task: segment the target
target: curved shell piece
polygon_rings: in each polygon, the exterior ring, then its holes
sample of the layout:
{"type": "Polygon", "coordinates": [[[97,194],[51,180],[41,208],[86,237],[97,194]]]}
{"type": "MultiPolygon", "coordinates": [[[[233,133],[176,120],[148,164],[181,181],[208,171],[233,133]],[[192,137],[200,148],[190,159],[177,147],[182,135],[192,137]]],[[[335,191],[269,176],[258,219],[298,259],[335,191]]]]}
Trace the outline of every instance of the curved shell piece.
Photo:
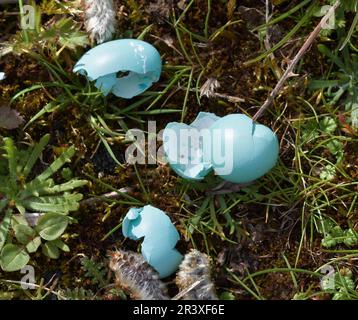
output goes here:
{"type": "Polygon", "coordinates": [[[212,162],[215,173],[225,180],[235,183],[249,183],[261,177],[274,167],[277,161],[279,152],[279,146],[277,138],[274,132],[269,128],[263,125],[254,123],[252,119],[245,115],[241,114],[231,114],[220,119],[211,126],[210,129],[214,138],[212,141],[212,150],[214,150],[212,162]]]}
{"type": "Polygon", "coordinates": [[[158,272],[161,278],[167,277],[176,271],[183,258],[181,254],[175,249],[176,243],[179,241],[180,237],[178,232],[167,215],[161,210],[152,206],[148,205],[142,208],[131,208],[125,217],[122,226],[122,231],[124,236],[134,240],[138,240],[144,238],[141,248],[142,255],[148,263],[150,265],[158,272]]]}
{"type": "Polygon", "coordinates": [[[106,42],[93,48],[83,55],[72,70],[86,76],[92,81],[96,81],[95,85],[105,95],[111,92],[117,96],[129,99],[145,91],[155,82],[159,80],[162,68],[162,64],[159,52],[150,44],[141,40],[131,39],[123,39],[106,42]],[[118,72],[128,72],[127,75],[117,78],[118,72]]]}

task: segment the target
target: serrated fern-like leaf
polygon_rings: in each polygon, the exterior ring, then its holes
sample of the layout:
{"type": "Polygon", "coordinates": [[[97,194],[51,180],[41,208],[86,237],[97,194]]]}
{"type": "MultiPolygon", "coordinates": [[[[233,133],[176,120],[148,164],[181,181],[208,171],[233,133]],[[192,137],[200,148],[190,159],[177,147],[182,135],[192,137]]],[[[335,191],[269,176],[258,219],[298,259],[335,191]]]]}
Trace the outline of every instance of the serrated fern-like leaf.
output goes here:
{"type": "Polygon", "coordinates": [[[71,160],[69,160],[75,153],[75,147],[71,146],[58,157],[45,171],[34,179],[34,180],[38,180],[43,181],[49,178],[55,173],[64,165],[71,160]]]}
{"type": "Polygon", "coordinates": [[[78,201],[82,200],[83,196],[82,194],[71,194],[67,195],[63,195],[50,197],[51,196],[43,197],[39,197],[22,201],[23,205],[28,209],[43,212],[58,212],[67,213],[70,211],[74,211],[78,209],[79,205],[78,201]]]}
{"type": "Polygon", "coordinates": [[[1,223],[0,224],[0,252],[3,247],[6,241],[9,228],[11,223],[11,219],[12,213],[13,213],[11,209],[8,209],[6,212],[5,216],[1,223]]]}
{"type": "Polygon", "coordinates": [[[70,181],[63,183],[64,184],[55,185],[53,179],[48,179],[45,181],[39,181],[37,180],[27,184],[24,186],[24,190],[20,192],[18,196],[20,199],[24,199],[30,196],[34,196],[38,197],[40,195],[52,195],[61,193],[71,191],[79,187],[81,187],[87,184],[87,180],[80,180],[74,179],[70,181]]]}
{"type": "Polygon", "coordinates": [[[94,294],[91,290],[87,290],[83,288],[79,288],[77,287],[73,289],[70,289],[62,290],[58,293],[60,293],[59,298],[59,300],[93,300],[94,298],[94,294]]]}
{"type": "MultiPolygon", "coordinates": [[[[7,210],[4,215],[5,207],[16,208],[23,216],[32,211],[39,212],[40,217],[44,213],[52,213],[60,215],[66,215],[71,211],[77,210],[83,195],[78,193],[72,193],[73,190],[86,184],[88,181],[76,179],[57,185],[51,176],[59,170],[75,153],[74,145],[66,150],[41,174],[31,181],[26,183],[26,178],[30,173],[49,141],[49,135],[45,135],[34,147],[23,150],[18,150],[11,138],[3,138],[4,142],[0,148],[0,192],[1,196],[0,203],[0,250],[6,245],[10,245],[7,240],[10,229],[15,227],[11,225],[12,213],[12,209],[7,210]]],[[[11,240],[11,245],[17,246],[16,242],[21,242],[20,238],[16,237],[11,240]]],[[[28,255],[25,251],[21,251],[22,259],[29,259],[28,255]],[[26,256],[22,253],[25,252],[26,256]]],[[[55,243],[56,232],[51,239],[53,241],[45,244],[55,243]]],[[[4,256],[0,260],[2,268],[4,269],[4,256]]],[[[37,223],[30,224],[28,219],[27,223],[32,229],[37,223]]]]}
{"type": "Polygon", "coordinates": [[[36,180],[34,180],[29,183],[28,183],[23,186],[23,190],[20,191],[17,196],[18,199],[25,199],[29,197],[37,197],[43,194],[45,194],[44,191],[45,190],[54,186],[54,182],[52,179],[48,179],[44,181],[36,180]]]}
{"type": "Polygon", "coordinates": [[[70,181],[62,184],[56,185],[52,187],[45,188],[41,190],[41,194],[45,195],[46,194],[53,194],[71,191],[75,189],[83,186],[87,184],[87,181],[85,180],[80,180],[74,179],[70,181]]]}
{"type": "Polygon", "coordinates": [[[15,147],[12,139],[10,138],[4,138],[4,145],[3,149],[4,149],[6,153],[5,156],[6,157],[8,161],[8,165],[10,181],[12,187],[15,187],[17,182],[17,175],[16,166],[17,168],[16,159],[16,147],[15,147]]]}
{"type": "Polygon", "coordinates": [[[93,259],[89,259],[88,257],[85,257],[81,259],[82,268],[86,271],[86,272],[85,276],[91,278],[93,284],[98,284],[102,287],[104,287],[107,283],[105,280],[106,271],[103,263],[94,261],[93,259]]]}
{"type": "Polygon", "coordinates": [[[26,178],[32,169],[36,162],[39,158],[42,152],[48,143],[50,139],[50,135],[48,134],[46,134],[46,135],[42,137],[40,141],[36,144],[31,153],[23,170],[22,171],[23,176],[26,178]]]}

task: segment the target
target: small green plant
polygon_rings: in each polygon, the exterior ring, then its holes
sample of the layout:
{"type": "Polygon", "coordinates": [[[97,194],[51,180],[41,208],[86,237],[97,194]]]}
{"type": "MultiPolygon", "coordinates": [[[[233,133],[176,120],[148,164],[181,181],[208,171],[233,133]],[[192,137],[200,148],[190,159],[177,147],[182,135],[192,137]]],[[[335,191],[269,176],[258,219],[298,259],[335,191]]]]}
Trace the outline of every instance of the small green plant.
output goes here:
{"type": "Polygon", "coordinates": [[[303,143],[314,146],[311,152],[314,152],[318,147],[322,150],[327,151],[331,154],[333,159],[332,163],[327,160],[326,159],[321,167],[320,174],[319,173],[320,179],[329,181],[335,178],[337,169],[336,166],[340,165],[344,157],[344,145],[342,141],[344,141],[341,136],[335,134],[337,127],[337,120],[330,116],[325,116],[319,120],[314,118],[306,121],[301,125],[301,138],[303,143]]]}
{"type": "MultiPolygon", "coordinates": [[[[41,21],[41,15],[48,10],[55,12],[56,8],[46,8],[46,6],[37,6],[33,1],[31,5],[34,10],[34,25],[32,29],[24,28],[16,33],[16,34],[10,41],[5,43],[1,51],[0,56],[11,52],[17,54],[21,54],[25,53],[30,54],[36,52],[43,55],[47,53],[54,58],[58,57],[61,52],[65,49],[75,50],[78,47],[83,47],[89,44],[89,43],[86,33],[80,31],[80,25],[71,18],[63,17],[59,19],[54,19],[45,26],[41,21]]],[[[64,13],[70,13],[71,10],[59,7],[56,9],[64,13]]]]}
{"type": "Polygon", "coordinates": [[[94,294],[91,290],[87,290],[83,288],[79,288],[77,287],[73,289],[66,288],[68,289],[64,290],[61,290],[59,291],[60,295],[58,296],[59,300],[94,300],[94,294]]]}
{"type": "MultiPolygon", "coordinates": [[[[327,103],[331,106],[335,106],[341,104],[345,107],[345,111],[350,113],[350,122],[354,130],[358,128],[358,92],[357,88],[358,80],[358,55],[351,52],[357,52],[357,48],[353,44],[351,40],[356,38],[356,33],[358,22],[358,2],[347,0],[342,2],[336,13],[336,15],[330,26],[325,30],[327,37],[335,29],[339,44],[337,48],[333,50],[322,44],[318,45],[319,50],[332,64],[333,68],[328,68],[327,79],[313,80],[309,87],[314,90],[319,89],[323,91],[327,103]],[[347,34],[346,28],[347,22],[347,14],[353,12],[355,16],[347,34]]],[[[331,6],[328,5],[321,8],[327,7],[326,10],[331,6]]],[[[329,3],[333,4],[333,0],[329,3]]]]}
{"type": "Polygon", "coordinates": [[[322,240],[322,246],[329,248],[335,246],[339,244],[344,244],[347,246],[351,246],[358,245],[358,233],[351,228],[344,230],[334,221],[330,219],[324,218],[320,226],[317,226],[318,231],[325,237],[322,240]]]}
{"type": "Polygon", "coordinates": [[[102,262],[97,262],[85,256],[81,260],[82,268],[85,272],[86,270],[85,277],[92,278],[92,284],[97,284],[101,287],[108,285],[108,280],[106,280],[106,273],[108,273],[108,270],[107,270],[102,262]]]}
{"type": "Polygon", "coordinates": [[[41,245],[43,254],[54,259],[59,258],[60,250],[69,252],[69,248],[60,238],[70,222],[71,223],[76,221],[72,218],[67,214],[78,209],[82,194],[72,192],[73,190],[86,184],[87,181],[74,179],[57,185],[51,177],[72,158],[76,150],[73,146],[64,151],[50,166],[34,179],[27,181],[39,157],[49,141],[49,135],[45,135],[33,148],[22,150],[17,149],[11,138],[4,138],[0,154],[0,267],[7,272],[19,270],[29,262],[31,253],[36,252],[41,245]],[[27,216],[32,212],[40,213],[40,217],[37,223],[29,223],[27,216]]]}
{"type": "Polygon", "coordinates": [[[331,60],[338,69],[335,71],[330,73],[327,80],[313,80],[310,85],[310,89],[322,89],[329,105],[334,106],[338,104],[341,100],[347,112],[350,112],[350,120],[351,124],[354,129],[358,129],[358,91],[357,87],[358,83],[358,56],[355,54],[350,54],[347,47],[344,48],[341,58],[338,54],[338,52],[332,52],[329,48],[322,44],[318,46],[321,53],[329,59],[331,60]]]}

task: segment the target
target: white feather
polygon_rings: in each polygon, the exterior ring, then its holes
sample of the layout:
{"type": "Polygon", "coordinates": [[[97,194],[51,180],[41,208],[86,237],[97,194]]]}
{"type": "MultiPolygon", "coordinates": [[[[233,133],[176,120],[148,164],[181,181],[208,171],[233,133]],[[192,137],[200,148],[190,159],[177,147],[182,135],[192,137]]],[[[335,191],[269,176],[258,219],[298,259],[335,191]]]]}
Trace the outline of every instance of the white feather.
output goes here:
{"type": "Polygon", "coordinates": [[[86,29],[92,39],[96,40],[97,43],[102,43],[106,41],[111,40],[116,29],[116,16],[114,8],[113,0],[85,0],[86,29]]]}

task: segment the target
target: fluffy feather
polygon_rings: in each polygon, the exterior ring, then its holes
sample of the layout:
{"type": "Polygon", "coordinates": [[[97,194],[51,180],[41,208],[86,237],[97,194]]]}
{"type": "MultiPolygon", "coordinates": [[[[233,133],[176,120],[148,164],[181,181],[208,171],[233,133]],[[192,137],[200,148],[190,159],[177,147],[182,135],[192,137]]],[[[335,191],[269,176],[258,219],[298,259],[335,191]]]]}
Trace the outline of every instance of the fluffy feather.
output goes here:
{"type": "Polygon", "coordinates": [[[85,22],[87,32],[90,34],[90,38],[98,43],[102,43],[106,41],[111,40],[114,33],[116,29],[116,16],[114,7],[113,0],[84,0],[85,16],[86,24],[85,22]]]}
{"type": "Polygon", "coordinates": [[[193,249],[187,254],[186,254],[183,261],[179,267],[179,271],[175,281],[179,289],[183,292],[182,298],[185,300],[216,300],[218,299],[216,294],[214,285],[212,282],[210,272],[210,266],[211,260],[209,256],[198,251],[198,250],[193,249]],[[193,286],[190,290],[187,289],[193,286]],[[193,284],[197,283],[197,285],[193,284]]]}
{"type": "Polygon", "coordinates": [[[130,294],[131,298],[138,300],[168,300],[169,298],[165,284],[159,280],[159,276],[156,271],[150,267],[144,259],[142,255],[130,251],[126,251],[118,249],[118,250],[109,253],[109,268],[115,273],[116,279],[116,285],[130,294]]]}

